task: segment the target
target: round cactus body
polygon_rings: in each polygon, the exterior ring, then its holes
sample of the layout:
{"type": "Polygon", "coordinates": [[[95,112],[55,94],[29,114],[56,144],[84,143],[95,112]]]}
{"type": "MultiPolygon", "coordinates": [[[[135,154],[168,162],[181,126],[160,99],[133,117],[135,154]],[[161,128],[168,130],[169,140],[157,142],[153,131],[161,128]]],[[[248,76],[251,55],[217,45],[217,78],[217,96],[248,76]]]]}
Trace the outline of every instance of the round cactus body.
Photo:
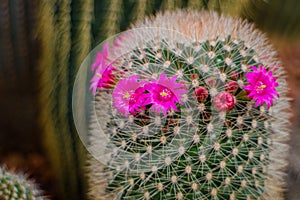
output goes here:
{"type": "Polygon", "coordinates": [[[91,89],[95,95],[93,112],[90,118],[90,134],[88,138],[87,147],[92,154],[88,171],[90,179],[91,196],[95,199],[179,199],[282,199],[284,187],[284,169],[286,165],[287,147],[285,143],[289,136],[288,121],[289,102],[286,96],[287,90],[284,73],[276,54],[263,35],[249,24],[240,20],[210,12],[175,11],[164,13],[137,23],[134,28],[105,43],[101,52],[97,53],[92,69],[94,73],[91,82],[91,89]]]}
{"type": "Polygon", "coordinates": [[[9,172],[3,168],[0,168],[0,199],[3,200],[43,200],[48,198],[43,197],[42,193],[35,184],[31,181],[27,180],[25,176],[21,174],[16,174],[9,172]]]}

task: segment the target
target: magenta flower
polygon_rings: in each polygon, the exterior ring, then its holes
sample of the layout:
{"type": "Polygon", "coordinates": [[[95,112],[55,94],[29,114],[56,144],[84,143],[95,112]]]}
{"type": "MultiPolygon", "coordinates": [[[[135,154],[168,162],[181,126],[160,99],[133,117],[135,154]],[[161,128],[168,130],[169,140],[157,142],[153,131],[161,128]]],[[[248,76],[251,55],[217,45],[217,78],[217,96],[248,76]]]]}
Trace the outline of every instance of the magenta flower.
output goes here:
{"type": "Polygon", "coordinates": [[[103,48],[103,52],[98,52],[95,60],[91,67],[95,74],[94,75],[90,82],[91,82],[90,89],[92,90],[93,94],[96,94],[97,88],[101,88],[102,87],[107,88],[111,88],[114,83],[115,83],[116,79],[115,75],[113,74],[113,70],[116,70],[110,65],[112,64],[106,65],[106,63],[108,52],[108,46],[106,43],[103,48]]]}
{"type": "Polygon", "coordinates": [[[141,109],[145,109],[146,104],[145,103],[146,100],[148,96],[143,86],[146,82],[140,82],[138,81],[139,77],[139,75],[136,75],[120,80],[112,93],[112,95],[114,99],[114,105],[117,109],[119,113],[125,114],[128,118],[129,113],[135,115],[135,112],[141,112],[141,109]]]}
{"type": "Polygon", "coordinates": [[[138,87],[130,97],[129,100],[129,112],[133,115],[137,114],[135,113],[137,112],[141,112],[141,111],[146,109],[147,102],[149,95],[146,91],[144,87],[142,82],[140,82],[140,87],[138,87]]]}
{"type": "Polygon", "coordinates": [[[108,55],[108,51],[109,49],[108,44],[104,44],[103,47],[103,52],[98,52],[96,56],[96,58],[93,64],[92,65],[92,71],[93,71],[97,68],[105,68],[106,66],[106,60],[108,55]]]}
{"type": "Polygon", "coordinates": [[[226,111],[230,110],[234,106],[236,102],[235,98],[231,93],[224,91],[222,91],[215,96],[213,100],[214,106],[218,111],[226,111]]]}
{"type": "Polygon", "coordinates": [[[279,97],[279,95],[276,90],[278,83],[276,82],[277,78],[273,77],[271,71],[267,72],[266,69],[261,66],[258,69],[254,66],[252,66],[253,71],[246,74],[245,75],[249,84],[243,87],[248,93],[248,97],[256,101],[255,107],[262,105],[263,105],[265,102],[269,109],[272,104],[273,106],[273,100],[275,97],[279,97]]]}
{"type": "Polygon", "coordinates": [[[158,113],[163,112],[165,116],[169,110],[173,109],[176,111],[178,111],[176,104],[177,103],[181,104],[181,95],[186,93],[187,91],[183,88],[186,86],[182,83],[178,83],[176,82],[177,76],[174,76],[169,78],[163,73],[159,76],[158,80],[152,79],[152,82],[145,85],[145,89],[149,92],[149,97],[151,98],[147,100],[147,104],[150,103],[152,104],[150,110],[155,111],[158,113]]]}
{"type": "Polygon", "coordinates": [[[91,84],[90,88],[93,92],[93,94],[96,94],[97,88],[102,88],[100,87],[107,88],[111,88],[114,83],[115,83],[116,79],[115,75],[111,72],[116,69],[112,68],[114,67],[108,66],[105,68],[97,68],[95,72],[95,74],[91,80],[91,84]]]}

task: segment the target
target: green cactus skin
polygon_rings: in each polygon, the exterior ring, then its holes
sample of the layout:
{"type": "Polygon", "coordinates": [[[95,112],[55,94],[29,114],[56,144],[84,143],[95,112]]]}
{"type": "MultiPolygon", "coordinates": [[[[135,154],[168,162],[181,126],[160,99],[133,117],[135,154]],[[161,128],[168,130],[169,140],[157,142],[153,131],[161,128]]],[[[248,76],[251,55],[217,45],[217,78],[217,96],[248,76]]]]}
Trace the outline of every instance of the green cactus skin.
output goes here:
{"type": "Polygon", "coordinates": [[[44,197],[42,193],[33,181],[29,180],[27,180],[26,176],[22,174],[16,174],[8,171],[4,168],[0,168],[0,199],[7,200],[45,200],[49,198],[44,197]]]}
{"type": "Polygon", "coordinates": [[[286,142],[289,138],[289,100],[286,96],[287,90],[284,72],[274,50],[265,37],[250,24],[237,19],[207,12],[176,11],[159,14],[154,18],[136,23],[135,28],[141,28],[128,33],[117,46],[112,48],[109,60],[115,63],[114,67],[130,74],[139,74],[146,78],[156,77],[163,72],[170,76],[178,75],[179,80],[189,82],[189,92],[183,99],[184,103],[179,112],[168,114],[167,119],[173,123],[166,124],[161,115],[149,116],[150,122],[145,121],[145,117],[125,117],[114,113],[109,92],[104,90],[96,95],[94,112],[90,121],[90,140],[93,158],[89,161],[88,173],[91,199],[166,199],[171,200],[180,199],[221,199],[240,200],[283,199],[286,159],[288,151],[286,142]],[[281,96],[269,110],[265,105],[255,108],[252,100],[245,98],[242,88],[246,83],[244,75],[249,71],[250,66],[260,66],[261,64],[273,73],[279,83],[278,92],[281,96]],[[219,92],[224,91],[225,83],[229,81],[235,81],[239,87],[235,95],[237,103],[233,109],[226,112],[219,112],[213,109],[212,98],[219,92]],[[209,89],[209,98],[203,102],[198,102],[193,95],[194,87],[203,86],[209,89]],[[105,147],[101,141],[98,123],[109,140],[105,147]],[[99,156],[106,153],[111,153],[107,166],[99,163],[104,161],[99,156]],[[151,30],[146,27],[158,27],[162,30],[151,30]],[[215,80],[214,84],[209,83],[211,78],[215,80]],[[237,72],[238,76],[233,76],[232,72],[237,72]],[[196,75],[197,79],[191,79],[192,75],[196,75]],[[173,31],[181,33],[177,36],[173,31]],[[112,153],[112,147],[116,147],[112,153]]]}

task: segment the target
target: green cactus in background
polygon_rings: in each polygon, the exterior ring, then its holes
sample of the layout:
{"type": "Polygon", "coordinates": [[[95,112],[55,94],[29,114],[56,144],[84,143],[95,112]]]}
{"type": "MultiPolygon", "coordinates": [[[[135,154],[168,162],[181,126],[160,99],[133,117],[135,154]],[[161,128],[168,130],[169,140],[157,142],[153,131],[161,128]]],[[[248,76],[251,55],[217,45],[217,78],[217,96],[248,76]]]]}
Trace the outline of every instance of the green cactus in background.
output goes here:
{"type": "Polygon", "coordinates": [[[275,0],[254,0],[252,1],[248,1],[246,5],[242,10],[241,15],[249,20],[253,22],[261,29],[266,32],[271,36],[291,41],[292,40],[299,39],[300,29],[300,2],[296,0],[289,0],[285,1],[275,0]],[[274,19],[277,19],[275,24],[274,19]]]}
{"type": "Polygon", "coordinates": [[[0,168],[0,199],[7,200],[46,200],[47,198],[43,196],[43,194],[38,188],[33,181],[27,180],[26,176],[22,174],[16,174],[8,171],[4,168],[0,168]]]}
{"type": "MultiPolygon", "coordinates": [[[[110,75],[97,71],[92,81],[99,80],[106,81],[111,78],[109,85],[99,88],[95,97],[94,108],[90,121],[90,132],[88,148],[94,158],[90,159],[88,171],[91,199],[167,199],[171,200],[196,199],[248,199],[283,199],[285,184],[283,180],[285,176],[284,169],[287,165],[287,141],[289,137],[289,100],[286,96],[287,89],[284,72],[274,50],[262,33],[254,29],[252,25],[237,19],[207,12],[187,11],[166,12],[153,18],[138,22],[133,27],[137,28],[120,35],[109,46],[106,60],[110,67],[110,75]],[[157,107],[159,101],[165,102],[168,97],[175,97],[176,105],[166,113],[160,111],[156,108],[164,109],[165,103],[157,107]],[[129,108],[137,102],[139,107],[129,108]],[[176,96],[176,89],[178,93],[186,93],[176,96]],[[268,97],[259,96],[265,93],[268,97]],[[157,90],[161,91],[155,96],[157,90]],[[129,81],[135,81],[134,85],[129,81]],[[173,84],[169,84],[172,79],[173,84]]],[[[100,63],[99,68],[103,67],[100,63]]]]}
{"type": "MultiPolygon", "coordinates": [[[[0,56],[0,77],[3,85],[5,81],[13,81],[27,78],[28,77],[32,78],[34,69],[28,68],[28,65],[34,65],[35,61],[32,56],[29,52],[31,50],[30,47],[36,47],[36,41],[34,41],[34,37],[36,25],[35,12],[38,7],[37,2],[17,1],[2,1],[0,5],[0,18],[1,16],[0,27],[1,36],[0,41],[0,47],[1,51],[0,56]]],[[[19,87],[17,92],[23,92],[19,87]]]]}

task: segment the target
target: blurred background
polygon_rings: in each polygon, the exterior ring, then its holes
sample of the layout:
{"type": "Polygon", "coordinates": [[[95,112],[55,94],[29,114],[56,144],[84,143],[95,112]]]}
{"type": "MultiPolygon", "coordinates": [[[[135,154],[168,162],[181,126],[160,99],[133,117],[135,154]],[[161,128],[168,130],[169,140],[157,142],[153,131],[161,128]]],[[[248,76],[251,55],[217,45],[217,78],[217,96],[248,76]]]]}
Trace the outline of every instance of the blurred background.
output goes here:
{"type": "Polygon", "coordinates": [[[129,28],[132,23],[137,20],[160,11],[184,8],[214,10],[218,12],[241,17],[250,21],[267,34],[282,60],[287,72],[290,89],[290,96],[294,115],[291,121],[292,133],[291,137],[290,164],[288,170],[286,199],[299,199],[300,175],[300,100],[300,1],[295,0],[159,0],[11,0],[0,0],[0,166],[5,166],[9,169],[13,169],[27,173],[52,200],[84,200],[87,189],[84,169],[86,153],[78,137],[73,123],[71,105],[72,88],[77,71],[81,63],[90,50],[106,38],[129,28]]]}

